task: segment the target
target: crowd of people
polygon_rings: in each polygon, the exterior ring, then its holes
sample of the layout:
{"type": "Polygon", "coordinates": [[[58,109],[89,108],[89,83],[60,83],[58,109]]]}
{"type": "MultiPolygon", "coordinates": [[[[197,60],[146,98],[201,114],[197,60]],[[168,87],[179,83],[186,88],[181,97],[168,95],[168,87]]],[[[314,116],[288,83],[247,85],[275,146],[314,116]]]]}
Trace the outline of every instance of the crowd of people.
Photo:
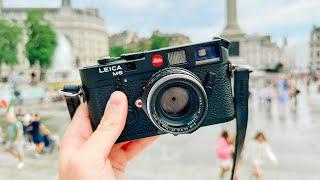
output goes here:
{"type": "Polygon", "coordinates": [[[32,114],[28,113],[24,113],[20,110],[16,113],[12,112],[8,112],[5,117],[6,125],[2,127],[0,125],[0,140],[4,147],[5,151],[10,154],[18,160],[17,166],[18,170],[24,167],[24,153],[26,149],[31,149],[34,153],[34,158],[40,158],[44,154],[48,153],[52,153],[57,145],[58,141],[45,124],[41,122],[41,116],[37,113],[32,114]]]}
{"type": "MultiPolygon", "coordinates": [[[[298,94],[299,96],[301,90],[299,89],[298,84],[299,79],[296,77],[289,75],[281,75],[279,76],[274,77],[276,78],[270,80],[266,80],[264,84],[264,87],[254,88],[257,90],[254,92],[258,98],[259,102],[265,104],[268,111],[269,112],[271,112],[271,107],[274,100],[277,104],[279,109],[283,112],[285,112],[289,104],[292,111],[296,111],[297,110],[298,102],[298,94]]],[[[284,116],[280,116],[281,119],[285,118],[284,116]]]]}

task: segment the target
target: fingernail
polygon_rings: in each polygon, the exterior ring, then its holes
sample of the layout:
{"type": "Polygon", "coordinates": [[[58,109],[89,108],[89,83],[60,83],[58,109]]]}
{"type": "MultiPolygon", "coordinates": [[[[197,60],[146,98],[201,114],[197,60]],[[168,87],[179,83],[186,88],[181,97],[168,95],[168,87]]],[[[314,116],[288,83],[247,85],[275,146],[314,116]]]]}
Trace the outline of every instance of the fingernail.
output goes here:
{"type": "Polygon", "coordinates": [[[121,107],[124,102],[122,97],[121,96],[120,92],[116,92],[112,93],[109,99],[108,103],[108,107],[111,108],[117,108],[121,107]]]}

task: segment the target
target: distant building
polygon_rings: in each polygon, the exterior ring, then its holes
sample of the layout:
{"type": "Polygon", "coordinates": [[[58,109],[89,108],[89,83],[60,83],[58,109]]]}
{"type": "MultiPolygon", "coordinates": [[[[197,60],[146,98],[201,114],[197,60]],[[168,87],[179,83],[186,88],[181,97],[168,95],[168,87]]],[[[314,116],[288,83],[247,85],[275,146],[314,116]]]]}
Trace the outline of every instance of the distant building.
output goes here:
{"type": "Polygon", "coordinates": [[[314,26],[310,36],[310,71],[313,72],[320,72],[320,27],[318,27],[314,26]]]}
{"type": "Polygon", "coordinates": [[[230,41],[229,53],[231,61],[236,64],[247,64],[251,65],[255,69],[262,69],[275,68],[278,64],[282,64],[285,66],[289,64],[288,60],[285,56],[284,49],[286,47],[278,47],[277,43],[273,42],[270,36],[266,35],[248,35],[243,32],[240,28],[237,21],[237,11],[236,0],[227,0],[227,24],[220,36],[230,41]]]}
{"type": "Polygon", "coordinates": [[[109,42],[111,47],[114,46],[122,46],[127,45],[131,43],[137,43],[140,39],[137,32],[126,30],[125,31],[111,35],[109,38],[109,42]]]}
{"type": "MultiPolygon", "coordinates": [[[[87,65],[95,63],[98,58],[108,55],[109,48],[108,43],[108,38],[105,21],[100,17],[97,9],[85,8],[87,9],[78,9],[71,7],[71,0],[61,0],[61,7],[37,8],[29,7],[31,8],[7,7],[2,6],[4,1],[0,0],[0,17],[10,20],[17,20],[22,26],[24,21],[27,17],[27,12],[31,10],[41,10],[45,13],[45,18],[52,23],[57,34],[65,36],[65,38],[69,40],[72,48],[72,65],[75,67],[87,65]]],[[[24,55],[24,45],[27,40],[26,31],[24,31],[24,36],[23,41],[19,47],[19,55],[22,66],[23,64],[27,69],[28,62],[24,55]]]]}
{"type": "Polygon", "coordinates": [[[168,37],[169,39],[169,46],[175,46],[185,44],[191,43],[191,41],[189,37],[183,34],[179,33],[163,33],[158,30],[157,30],[153,32],[153,35],[164,36],[168,37]]]}
{"type": "Polygon", "coordinates": [[[244,40],[243,42],[242,51],[243,57],[246,61],[246,63],[252,66],[256,69],[267,69],[274,68],[277,64],[281,63],[283,54],[282,50],[276,43],[272,41],[270,36],[252,35],[246,35],[244,40]]]}
{"type": "MultiPolygon", "coordinates": [[[[143,47],[147,50],[151,44],[150,39],[150,38],[143,37],[139,37],[138,33],[133,31],[125,30],[125,31],[118,33],[114,34],[109,37],[110,47],[117,46],[123,46],[127,47],[132,48],[139,46],[139,47],[143,47]]],[[[178,33],[163,33],[158,30],[157,30],[152,33],[152,35],[165,36],[169,38],[169,46],[173,46],[191,43],[191,41],[189,37],[185,35],[178,33]]]]}

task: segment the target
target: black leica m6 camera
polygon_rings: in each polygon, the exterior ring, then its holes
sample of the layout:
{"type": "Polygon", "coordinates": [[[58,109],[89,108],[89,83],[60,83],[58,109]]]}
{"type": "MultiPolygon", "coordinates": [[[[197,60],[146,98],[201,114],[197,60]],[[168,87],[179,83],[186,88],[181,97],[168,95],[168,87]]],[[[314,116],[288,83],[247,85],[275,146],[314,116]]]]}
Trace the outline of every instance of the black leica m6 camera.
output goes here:
{"type": "Polygon", "coordinates": [[[192,133],[201,127],[216,124],[227,122],[237,117],[237,131],[235,161],[239,156],[242,148],[246,130],[248,117],[248,103],[249,69],[244,66],[234,66],[228,60],[228,50],[229,42],[223,39],[216,38],[209,42],[181,46],[129,54],[125,54],[116,58],[109,58],[98,60],[98,64],[80,69],[82,86],[65,86],[62,91],[65,95],[69,111],[72,117],[81,100],[87,101],[92,127],[96,129],[102,117],[110,95],[115,91],[122,91],[127,95],[129,106],[127,119],[125,127],[117,142],[128,141],[146,137],[169,133],[175,135],[192,133]],[[235,79],[233,92],[231,77],[235,79]]]}
{"type": "Polygon", "coordinates": [[[98,60],[98,64],[80,69],[82,84],[81,88],[72,86],[65,86],[64,92],[75,92],[82,91],[84,99],[88,104],[92,127],[96,129],[103,115],[105,107],[112,92],[117,91],[122,91],[127,95],[129,106],[126,125],[117,142],[127,141],[167,133],[175,135],[192,133],[201,127],[226,122],[235,118],[236,114],[231,82],[231,77],[234,69],[228,60],[228,50],[229,42],[218,38],[208,42],[181,46],[150,51],[129,54],[125,54],[120,57],[114,58],[109,58],[98,60]]]}

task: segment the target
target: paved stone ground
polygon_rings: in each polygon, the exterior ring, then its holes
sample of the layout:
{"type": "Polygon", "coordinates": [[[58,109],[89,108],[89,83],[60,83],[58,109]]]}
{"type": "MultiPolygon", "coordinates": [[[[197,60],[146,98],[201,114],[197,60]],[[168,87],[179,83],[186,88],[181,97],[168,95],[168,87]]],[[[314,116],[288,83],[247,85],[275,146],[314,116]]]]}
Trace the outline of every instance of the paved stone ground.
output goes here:
{"type": "MultiPolygon", "coordinates": [[[[272,104],[272,112],[271,114],[266,111],[264,106],[255,101],[251,105],[250,125],[248,132],[248,139],[252,138],[254,134],[257,130],[263,130],[267,135],[268,140],[277,156],[280,163],[276,166],[270,163],[265,165],[262,179],[289,180],[316,180],[320,179],[320,174],[319,170],[320,164],[320,146],[318,138],[320,137],[320,96],[315,94],[308,95],[304,90],[299,98],[299,104],[298,111],[294,113],[287,111],[285,119],[279,119],[279,114],[283,112],[276,104],[272,104]]],[[[222,128],[232,129],[235,123],[228,123],[222,125],[203,128],[191,135],[187,135],[175,137],[168,135],[163,136],[143,153],[131,162],[130,162],[127,173],[128,179],[135,180],[145,180],[149,179],[158,180],[184,180],[207,179],[218,179],[218,163],[215,157],[214,146],[222,128]]],[[[33,158],[32,151],[27,151],[26,166],[23,170],[15,170],[15,160],[1,150],[0,153],[0,179],[7,180],[5,179],[21,180],[44,179],[49,180],[58,179],[57,172],[58,152],[38,159],[33,158]]],[[[68,115],[63,104],[58,103],[53,105],[45,105],[34,107],[25,107],[32,109],[36,108],[45,116],[49,115],[51,118],[46,123],[59,134],[62,135],[68,123],[68,115]]],[[[240,175],[241,179],[249,179],[250,166],[246,161],[242,161],[240,175]]]]}

